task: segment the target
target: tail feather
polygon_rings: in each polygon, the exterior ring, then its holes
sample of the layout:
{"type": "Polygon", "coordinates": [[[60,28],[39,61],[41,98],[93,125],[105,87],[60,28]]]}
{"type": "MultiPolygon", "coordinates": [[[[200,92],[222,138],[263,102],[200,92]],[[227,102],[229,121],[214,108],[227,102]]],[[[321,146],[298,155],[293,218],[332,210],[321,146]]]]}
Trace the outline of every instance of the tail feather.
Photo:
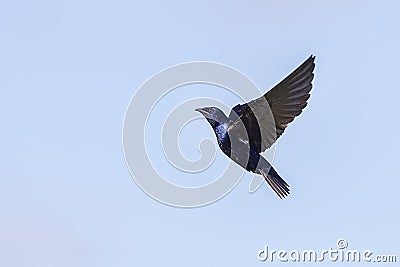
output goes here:
{"type": "Polygon", "coordinates": [[[267,172],[263,170],[260,170],[260,172],[265,179],[266,181],[269,185],[281,199],[282,199],[289,195],[290,193],[289,185],[285,182],[273,168],[272,165],[267,172]]]}

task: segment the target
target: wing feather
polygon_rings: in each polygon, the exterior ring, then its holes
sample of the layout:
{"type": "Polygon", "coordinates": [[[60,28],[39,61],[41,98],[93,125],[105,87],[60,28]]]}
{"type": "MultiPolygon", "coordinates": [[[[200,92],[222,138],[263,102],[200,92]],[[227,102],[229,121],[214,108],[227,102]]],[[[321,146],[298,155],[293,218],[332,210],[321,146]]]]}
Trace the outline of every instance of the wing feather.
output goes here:
{"type": "Polygon", "coordinates": [[[240,104],[234,107],[229,115],[230,123],[228,129],[230,136],[234,135],[238,135],[239,132],[243,133],[242,129],[238,132],[238,128],[245,127],[248,137],[249,143],[259,152],[263,152],[273,144],[283,133],[289,123],[293,121],[295,117],[301,114],[303,109],[307,106],[307,101],[310,96],[310,92],[312,88],[312,81],[314,77],[313,73],[315,66],[314,62],[315,57],[311,55],[308,59],[283,80],[261,97],[244,104],[240,104]]]}

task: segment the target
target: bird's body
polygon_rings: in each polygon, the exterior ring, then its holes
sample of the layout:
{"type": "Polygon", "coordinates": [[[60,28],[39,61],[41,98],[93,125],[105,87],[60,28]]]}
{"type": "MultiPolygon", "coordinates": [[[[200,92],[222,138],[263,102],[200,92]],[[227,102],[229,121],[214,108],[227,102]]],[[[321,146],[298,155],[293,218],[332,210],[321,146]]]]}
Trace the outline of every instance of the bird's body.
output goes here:
{"type": "Polygon", "coordinates": [[[227,128],[228,130],[228,123],[218,125],[215,129],[215,133],[217,138],[218,144],[221,148],[230,146],[230,142],[228,133],[227,128]]]}
{"type": "Polygon", "coordinates": [[[228,117],[219,109],[215,107],[208,107],[195,109],[202,113],[212,127],[216,136],[218,144],[223,153],[247,171],[262,175],[266,181],[277,194],[280,198],[284,198],[290,193],[289,186],[279,175],[271,165],[261,154],[264,151],[270,147],[282,134],[287,126],[295,117],[299,115],[307,104],[309,93],[312,87],[311,82],[313,78],[314,62],[314,57],[312,56],[281,82],[261,97],[244,104],[235,106],[232,110],[228,117]]]}

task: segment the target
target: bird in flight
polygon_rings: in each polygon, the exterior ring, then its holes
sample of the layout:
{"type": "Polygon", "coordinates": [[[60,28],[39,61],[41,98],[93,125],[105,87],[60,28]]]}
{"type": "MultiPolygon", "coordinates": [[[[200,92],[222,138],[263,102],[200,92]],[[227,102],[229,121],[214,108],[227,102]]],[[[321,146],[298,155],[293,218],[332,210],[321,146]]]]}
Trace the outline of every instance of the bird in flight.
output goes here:
{"type": "Polygon", "coordinates": [[[263,176],[266,181],[280,198],[286,197],[290,192],[289,186],[280,176],[267,160],[260,154],[273,145],[278,138],[282,135],[289,123],[293,121],[295,117],[301,114],[302,110],[306,107],[312,87],[314,64],[315,56],[311,55],[308,59],[283,80],[262,96],[247,103],[237,105],[233,107],[228,117],[217,107],[209,107],[197,108],[196,111],[200,112],[207,120],[213,129],[217,139],[218,144],[223,153],[246,170],[263,176]]]}

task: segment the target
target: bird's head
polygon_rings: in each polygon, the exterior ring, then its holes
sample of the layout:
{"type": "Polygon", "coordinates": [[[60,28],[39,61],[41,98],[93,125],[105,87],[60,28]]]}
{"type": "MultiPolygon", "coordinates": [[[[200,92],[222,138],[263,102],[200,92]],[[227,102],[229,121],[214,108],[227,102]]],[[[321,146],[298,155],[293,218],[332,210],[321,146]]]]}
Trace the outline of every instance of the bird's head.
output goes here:
{"type": "Polygon", "coordinates": [[[201,108],[196,108],[195,110],[199,112],[207,119],[210,124],[214,126],[215,125],[226,123],[228,120],[228,119],[224,113],[219,108],[215,107],[205,107],[201,108]]]}

